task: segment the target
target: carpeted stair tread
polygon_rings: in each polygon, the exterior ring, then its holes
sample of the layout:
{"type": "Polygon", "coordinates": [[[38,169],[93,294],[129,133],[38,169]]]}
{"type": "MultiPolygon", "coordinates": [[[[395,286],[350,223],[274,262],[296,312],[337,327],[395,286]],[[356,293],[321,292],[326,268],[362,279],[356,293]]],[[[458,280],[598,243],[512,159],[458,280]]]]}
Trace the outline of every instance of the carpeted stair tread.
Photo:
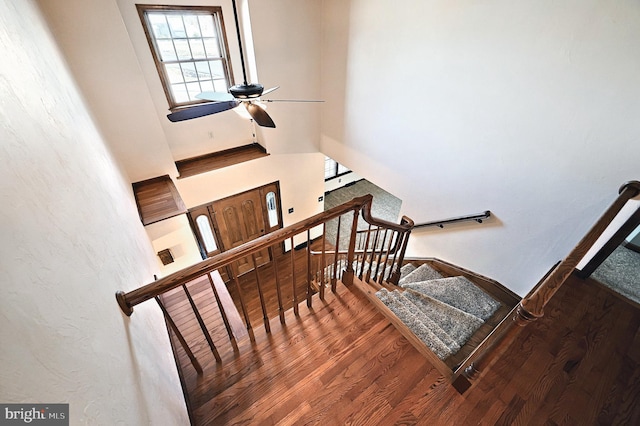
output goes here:
{"type": "Polygon", "coordinates": [[[445,359],[453,353],[451,349],[427,326],[424,323],[408,306],[406,301],[397,297],[398,291],[390,292],[383,288],[376,293],[376,295],[403,323],[423,342],[441,359],[445,359]]]}
{"type": "Polygon", "coordinates": [[[443,275],[441,274],[427,263],[425,263],[405,275],[401,275],[402,278],[400,279],[398,284],[403,287],[409,283],[422,282],[437,279],[443,278],[443,275]]]}
{"type": "Polygon", "coordinates": [[[459,275],[459,277],[450,277],[419,282],[407,283],[403,285],[403,287],[434,298],[475,316],[484,321],[490,318],[493,313],[499,308],[500,304],[466,278],[459,275]]]}
{"type": "Polygon", "coordinates": [[[417,308],[432,320],[452,339],[461,347],[466,343],[473,334],[484,322],[480,319],[457,308],[426,295],[422,294],[410,289],[406,289],[401,295],[410,300],[417,308]]]}
{"type": "Polygon", "coordinates": [[[400,270],[401,277],[405,277],[410,273],[414,271],[414,270],[418,268],[412,263],[408,263],[404,265],[403,265],[400,270]]]}
{"type": "Polygon", "coordinates": [[[458,341],[448,334],[446,330],[442,328],[439,321],[429,315],[424,315],[425,312],[418,306],[410,298],[406,297],[406,292],[402,292],[395,290],[390,292],[393,297],[405,306],[425,324],[451,351],[451,353],[456,353],[462,346],[458,341]]]}

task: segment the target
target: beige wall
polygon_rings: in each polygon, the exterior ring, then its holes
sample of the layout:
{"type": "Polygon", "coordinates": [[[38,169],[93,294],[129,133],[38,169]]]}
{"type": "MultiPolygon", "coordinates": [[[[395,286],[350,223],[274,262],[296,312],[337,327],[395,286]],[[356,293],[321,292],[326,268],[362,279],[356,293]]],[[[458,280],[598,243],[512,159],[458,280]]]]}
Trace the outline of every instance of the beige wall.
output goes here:
{"type": "Polygon", "coordinates": [[[139,306],[131,319],[123,315],[114,298],[116,290],[130,290],[151,280],[157,268],[153,250],[138,219],[128,179],[122,175],[73,82],[33,1],[0,1],[0,48],[3,53],[0,69],[0,155],[3,162],[0,172],[0,217],[2,288],[0,303],[0,360],[0,400],[4,402],[69,403],[71,424],[122,424],[133,425],[162,424],[188,424],[186,409],[162,314],[152,302],[139,306]]]}
{"type": "Polygon", "coordinates": [[[323,5],[322,94],[326,99],[322,119],[321,151],[402,199],[404,213],[419,223],[491,210],[495,217],[486,223],[412,232],[410,255],[435,256],[495,278],[519,294],[525,294],[554,263],[566,255],[614,198],[621,183],[640,178],[636,160],[640,154],[640,120],[640,57],[637,53],[637,41],[640,37],[640,3],[628,1],[491,1],[475,2],[451,0],[393,2],[388,0],[324,0],[323,5]]]}

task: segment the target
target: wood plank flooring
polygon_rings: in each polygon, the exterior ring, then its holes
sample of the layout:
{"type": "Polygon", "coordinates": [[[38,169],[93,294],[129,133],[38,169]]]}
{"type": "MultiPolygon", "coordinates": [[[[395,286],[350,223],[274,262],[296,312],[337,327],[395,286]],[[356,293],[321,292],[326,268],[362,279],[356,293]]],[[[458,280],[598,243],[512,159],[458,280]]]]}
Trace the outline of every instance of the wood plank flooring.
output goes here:
{"type": "MultiPolygon", "coordinates": [[[[246,339],[240,342],[238,352],[220,347],[223,363],[216,363],[205,342],[197,353],[205,371],[199,378],[187,361],[180,368],[189,397],[193,423],[197,425],[293,425],[304,424],[333,425],[353,424],[364,425],[543,425],[640,424],[640,310],[593,282],[571,277],[548,305],[545,317],[523,329],[517,339],[465,394],[461,395],[372,307],[356,288],[348,289],[339,283],[337,295],[327,292],[324,302],[315,295],[312,309],[300,302],[300,316],[296,317],[290,309],[286,314],[286,325],[281,325],[277,318],[270,321],[272,333],[268,335],[261,326],[255,329],[255,344],[246,339]]],[[[177,348],[179,362],[186,361],[177,348]]]]}

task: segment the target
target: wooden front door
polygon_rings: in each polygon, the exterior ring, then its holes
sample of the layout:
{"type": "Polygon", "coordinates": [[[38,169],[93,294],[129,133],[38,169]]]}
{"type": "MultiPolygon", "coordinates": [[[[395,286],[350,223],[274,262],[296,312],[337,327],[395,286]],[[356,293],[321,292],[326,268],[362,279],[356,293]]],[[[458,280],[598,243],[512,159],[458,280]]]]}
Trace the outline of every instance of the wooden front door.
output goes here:
{"type": "MultiPolygon", "coordinates": [[[[264,235],[266,229],[263,210],[263,204],[258,190],[253,190],[212,203],[218,230],[224,250],[228,250],[264,235]]],[[[232,265],[235,274],[240,275],[253,269],[253,261],[252,256],[247,256],[232,265]]],[[[265,249],[254,254],[256,265],[260,266],[270,261],[268,250],[265,249]]]]}
{"type": "MultiPolygon", "coordinates": [[[[204,205],[189,210],[189,216],[204,257],[210,257],[222,251],[226,251],[273,231],[282,227],[282,219],[279,186],[278,182],[269,184],[204,205]]],[[[232,270],[236,277],[253,269],[253,257],[249,256],[233,263],[232,270]]],[[[267,248],[254,254],[256,266],[267,264],[271,259],[267,248]]],[[[227,272],[220,270],[221,274],[226,282],[228,278],[227,272]]]]}

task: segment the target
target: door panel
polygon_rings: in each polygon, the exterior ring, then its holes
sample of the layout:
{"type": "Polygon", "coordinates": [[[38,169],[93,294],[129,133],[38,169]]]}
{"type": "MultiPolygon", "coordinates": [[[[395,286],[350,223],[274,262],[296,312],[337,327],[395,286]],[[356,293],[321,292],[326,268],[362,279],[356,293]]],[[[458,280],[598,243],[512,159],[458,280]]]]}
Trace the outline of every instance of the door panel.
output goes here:
{"type": "MultiPolygon", "coordinates": [[[[195,232],[203,252],[208,257],[236,247],[282,227],[279,186],[278,181],[270,184],[222,199],[203,206],[190,209],[189,214],[195,232]],[[214,227],[214,232],[209,232],[208,225],[214,227]]],[[[233,272],[237,276],[253,270],[253,258],[249,256],[239,260],[233,266],[233,272]]],[[[269,250],[266,249],[254,254],[256,265],[260,266],[270,262],[269,250]]],[[[227,273],[221,270],[224,280],[228,281],[227,273]]]]}
{"type": "MultiPolygon", "coordinates": [[[[263,205],[261,198],[260,190],[256,189],[217,201],[212,204],[216,219],[219,232],[225,251],[264,235],[266,230],[264,220],[263,205]]],[[[250,255],[241,259],[232,266],[237,276],[253,269],[253,260],[250,255]]],[[[256,264],[260,266],[270,262],[269,251],[265,249],[255,254],[256,264]]]]}

